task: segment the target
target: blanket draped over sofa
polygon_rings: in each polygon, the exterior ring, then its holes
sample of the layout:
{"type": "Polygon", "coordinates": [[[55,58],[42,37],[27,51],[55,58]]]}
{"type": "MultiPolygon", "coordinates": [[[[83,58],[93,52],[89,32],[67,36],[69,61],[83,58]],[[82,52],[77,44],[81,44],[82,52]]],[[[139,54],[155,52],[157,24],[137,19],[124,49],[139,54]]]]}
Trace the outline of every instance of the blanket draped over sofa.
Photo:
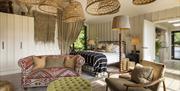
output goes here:
{"type": "MultiPolygon", "coordinates": [[[[73,68],[61,67],[44,68],[35,70],[33,70],[34,65],[33,60],[33,56],[26,57],[19,60],[18,63],[21,68],[22,72],[22,76],[21,80],[22,82],[22,86],[25,88],[29,87],[46,86],[48,85],[48,83],[59,78],[64,77],[80,76],[81,72],[81,68],[85,61],[84,58],[79,55],[46,55],[46,58],[51,57],[63,58],[68,57],[75,57],[77,58],[72,61],[76,62],[74,64],[74,70],[73,68]]],[[[45,56],[44,54],[43,56],[45,56]]]]}

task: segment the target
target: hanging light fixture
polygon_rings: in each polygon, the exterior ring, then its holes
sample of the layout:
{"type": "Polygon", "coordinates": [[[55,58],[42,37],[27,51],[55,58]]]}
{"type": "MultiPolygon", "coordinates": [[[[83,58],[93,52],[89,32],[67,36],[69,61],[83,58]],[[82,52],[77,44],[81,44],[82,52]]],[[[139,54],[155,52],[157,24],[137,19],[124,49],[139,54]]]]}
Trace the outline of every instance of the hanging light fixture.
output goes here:
{"type": "Polygon", "coordinates": [[[38,5],[40,1],[44,1],[42,0],[16,0],[19,2],[24,4],[37,5],[38,5]]]}
{"type": "Polygon", "coordinates": [[[60,9],[58,10],[63,10],[63,8],[64,8],[69,4],[69,0],[44,0],[40,2],[38,7],[41,11],[53,14],[57,14],[57,10],[60,9]]]}
{"type": "Polygon", "coordinates": [[[83,9],[81,3],[77,1],[72,0],[71,2],[70,0],[70,4],[65,8],[64,7],[63,14],[63,21],[66,22],[74,22],[81,21],[85,20],[83,9]]]}
{"type": "Polygon", "coordinates": [[[113,14],[118,12],[120,7],[120,4],[118,0],[87,0],[87,5],[86,9],[87,13],[91,14],[92,15],[100,15],[113,14]]]}
{"type": "Polygon", "coordinates": [[[138,5],[142,5],[151,3],[157,0],[133,0],[133,4],[138,5]]]}

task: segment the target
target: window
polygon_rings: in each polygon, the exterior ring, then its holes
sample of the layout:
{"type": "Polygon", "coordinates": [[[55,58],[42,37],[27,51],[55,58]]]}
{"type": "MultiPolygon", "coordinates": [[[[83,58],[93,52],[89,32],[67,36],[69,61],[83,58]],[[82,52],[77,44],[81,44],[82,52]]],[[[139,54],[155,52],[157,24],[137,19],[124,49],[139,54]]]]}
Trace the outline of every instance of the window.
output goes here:
{"type": "Polygon", "coordinates": [[[180,60],[180,31],[173,31],[172,34],[172,59],[175,59],[180,60]]]}
{"type": "Polygon", "coordinates": [[[81,29],[81,31],[77,39],[74,43],[73,46],[73,50],[78,51],[82,51],[87,49],[86,43],[87,44],[86,42],[87,38],[87,27],[85,26],[84,25],[81,29]]]}

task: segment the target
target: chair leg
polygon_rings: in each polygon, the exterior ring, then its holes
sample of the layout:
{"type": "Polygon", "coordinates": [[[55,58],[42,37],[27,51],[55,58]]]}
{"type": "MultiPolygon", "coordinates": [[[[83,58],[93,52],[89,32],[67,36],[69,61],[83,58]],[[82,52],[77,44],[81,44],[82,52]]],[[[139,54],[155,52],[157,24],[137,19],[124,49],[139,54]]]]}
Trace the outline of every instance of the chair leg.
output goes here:
{"type": "Polygon", "coordinates": [[[163,81],[163,87],[164,91],[166,91],[165,81],[163,81]]]}
{"type": "Polygon", "coordinates": [[[128,87],[126,87],[126,91],[128,91],[128,87]]]}
{"type": "Polygon", "coordinates": [[[108,85],[106,85],[106,91],[108,91],[108,85]]]}
{"type": "Polygon", "coordinates": [[[25,90],[23,91],[27,91],[27,87],[23,88],[25,90]]]}

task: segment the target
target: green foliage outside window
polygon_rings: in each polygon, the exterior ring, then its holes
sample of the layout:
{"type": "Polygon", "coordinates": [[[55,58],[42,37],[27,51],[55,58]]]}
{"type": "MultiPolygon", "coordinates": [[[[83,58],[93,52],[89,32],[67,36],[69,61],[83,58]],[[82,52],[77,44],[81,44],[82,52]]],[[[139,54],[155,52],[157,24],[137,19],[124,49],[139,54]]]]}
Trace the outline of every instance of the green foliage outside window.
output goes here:
{"type": "Polygon", "coordinates": [[[85,50],[85,45],[86,47],[85,43],[86,39],[85,28],[85,26],[81,28],[81,31],[77,39],[74,43],[74,50],[77,51],[81,51],[85,50]]]}
{"type": "Polygon", "coordinates": [[[175,38],[174,36],[175,40],[174,39],[175,43],[175,44],[180,45],[180,33],[175,33],[175,38]]]}

